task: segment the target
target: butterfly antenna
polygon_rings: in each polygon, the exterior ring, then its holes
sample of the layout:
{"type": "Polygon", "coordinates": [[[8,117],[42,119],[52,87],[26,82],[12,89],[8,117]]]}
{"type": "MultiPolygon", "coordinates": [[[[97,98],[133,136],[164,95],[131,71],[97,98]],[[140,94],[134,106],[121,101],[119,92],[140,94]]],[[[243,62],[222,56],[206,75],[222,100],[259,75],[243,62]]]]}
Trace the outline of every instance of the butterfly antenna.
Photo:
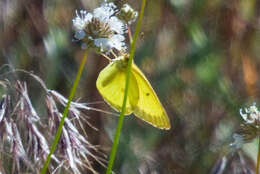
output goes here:
{"type": "Polygon", "coordinates": [[[114,52],[113,50],[110,51],[111,53],[114,57],[114,58],[118,57],[114,52]]]}
{"type": "Polygon", "coordinates": [[[113,60],[106,55],[102,53],[99,53],[108,60],[109,60],[110,63],[111,61],[113,60]]]}

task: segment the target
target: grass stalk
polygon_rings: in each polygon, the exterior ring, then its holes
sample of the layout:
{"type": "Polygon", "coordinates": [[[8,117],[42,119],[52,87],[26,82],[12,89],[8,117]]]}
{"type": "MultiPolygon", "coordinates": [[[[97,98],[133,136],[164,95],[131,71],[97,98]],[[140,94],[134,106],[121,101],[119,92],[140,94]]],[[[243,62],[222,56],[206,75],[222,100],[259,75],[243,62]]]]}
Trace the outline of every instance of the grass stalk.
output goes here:
{"type": "Polygon", "coordinates": [[[256,174],[259,174],[259,170],[260,160],[260,137],[258,137],[259,141],[258,146],[258,152],[257,159],[256,170],[256,174]]]}
{"type": "Polygon", "coordinates": [[[45,174],[51,159],[51,155],[53,154],[55,150],[59,140],[62,132],[62,128],[63,126],[69,110],[70,104],[73,98],[79,81],[83,70],[86,62],[88,52],[86,50],[81,61],[80,66],[78,70],[77,74],[72,87],[70,91],[69,100],[68,98],[68,103],[67,103],[65,108],[57,131],[52,145],[50,151],[44,164],[42,169],[41,170],[41,174],[45,174]]]}
{"type": "Polygon", "coordinates": [[[131,43],[130,55],[129,57],[127,69],[126,79],[124,97],[122,107],[122,112],[121,110],[120,116],[115,134],[111,152],[110,155],[108,166],[106,172],[106,174],[111,174],[113,166],[116,153],[120,136],[123,124],[124,117],[126,109],[127,96],[128,92],[129,84],[130,79],[132,62],[135,50],[136,41],[138,37],[138,35],[140,31],[142,20],[146,2],[146,0],[142,0],[142,4],[139,16],[137,23],[136,29],[134,35],[133,40],[131,43]]]}

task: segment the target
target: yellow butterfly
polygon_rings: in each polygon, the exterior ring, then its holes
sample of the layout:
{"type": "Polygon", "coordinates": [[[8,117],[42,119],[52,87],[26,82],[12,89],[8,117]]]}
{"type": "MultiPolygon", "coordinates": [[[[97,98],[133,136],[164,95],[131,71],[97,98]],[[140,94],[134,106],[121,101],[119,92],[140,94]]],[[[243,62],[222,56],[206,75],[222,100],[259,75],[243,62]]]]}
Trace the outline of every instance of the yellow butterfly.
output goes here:
{"type": "MultiPolygon", "coordinates": [[[[132,66],[130,78],[130,83],[127,100],[126,109],[126,115],[133,113],[138,117],[143,120],[156,127],[162,129],[170,129],[170,122],[168,116],[166,112],[149,82],[139,68],[133,63],[132,66]]],[[[126,75],[128,60],[127,56],[124,55],[112,60],[100,73],[96,82],[97,88],[107,103],[115,110],[120,112],[122,106],[124,95],[125,87],[126,75]]]]}

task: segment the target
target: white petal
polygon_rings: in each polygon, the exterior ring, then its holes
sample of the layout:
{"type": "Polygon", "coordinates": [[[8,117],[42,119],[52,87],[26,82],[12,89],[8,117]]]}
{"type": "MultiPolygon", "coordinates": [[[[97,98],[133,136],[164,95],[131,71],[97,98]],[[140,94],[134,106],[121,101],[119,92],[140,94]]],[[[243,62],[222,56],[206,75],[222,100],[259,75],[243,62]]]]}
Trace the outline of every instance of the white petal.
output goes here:
{"type": "Polygon", "coordinates": [[[249,111],[251,113],[258,113],[258,110],[256,106],[255,105],[251,105],[253,106],[250,106],[249,111]]]}
{"type": "Polygon", "coordinates": [[[101,49],[102,52],[104,52],[114,48],[115,49],[117,49],[119,51],[125,50],[125,45],[124,41],[125,39],[123,35],[116,34],[118,35],[114,35],[110,38],[99,38],[94,40],[94,44],[101,49]]]}
{"type": "Polygon", "coordinates": [[[88,11],[82,10],[80,10],[80,15],[76,9],[76,16],[73,20],[72,18],[73,26],[76,30],[83,30],[87,24],[89,22],[90,22],[93,16],[92,14],[87,12],[88,11]]]}
{"type": "Polygon", "coordinates": [[[116,32],[118,34],[123,34],[127,31],[126,29],[126,25],[120,20],[116,17],[114,16],[112,16],[107,23],[108,23],[111,29],[112,30],[116,32]]]}
{"type": "Polygon", "coordinates": [[[242,111],[242,108],[240,108],[240,114],[242,118],[246,121],[247,121],[247,117],[248,117],[246,113],[245,115],[242,111]]]}
{"type": "Polygon", "coordinates": [[[109,39],[109,41],[110,47],[114,48],[120,51],[123,50],[125,50],[125,43],[123,41],[125,40],[124,36],[117,34],[118,35],[113,35],[113,37],[109,39]]]}
{"type": "Polygon", "coordinates": [[[110,49],[108,45],[108,38],[99,38],[94,40],[94,44],[101,49],[101,52],[108,51],[106,50],[110,49]]]}
{"type": "Polygon", "coordinates": [[[98,18],[102,21],[107,20],[113,15],[114,15],[115,11],[115,7],[117,7],[112,3],[103,3],[101,6],[93,10],[94,17],[98,18]]]}

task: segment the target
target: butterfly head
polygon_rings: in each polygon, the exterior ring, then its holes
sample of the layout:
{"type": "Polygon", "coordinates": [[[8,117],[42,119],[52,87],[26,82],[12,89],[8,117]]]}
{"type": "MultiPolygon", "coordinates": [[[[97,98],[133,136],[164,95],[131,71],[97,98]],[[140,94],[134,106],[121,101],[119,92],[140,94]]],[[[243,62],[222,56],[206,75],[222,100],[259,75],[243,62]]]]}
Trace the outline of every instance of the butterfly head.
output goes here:
{"type": "Polygon", "coordinates": [[[123,69],[122,70],[127,68],[129,58],[129,54],[123,54],[114,59],[113,59],[112,63],[113,61],[119,69],[123,69]]]}

